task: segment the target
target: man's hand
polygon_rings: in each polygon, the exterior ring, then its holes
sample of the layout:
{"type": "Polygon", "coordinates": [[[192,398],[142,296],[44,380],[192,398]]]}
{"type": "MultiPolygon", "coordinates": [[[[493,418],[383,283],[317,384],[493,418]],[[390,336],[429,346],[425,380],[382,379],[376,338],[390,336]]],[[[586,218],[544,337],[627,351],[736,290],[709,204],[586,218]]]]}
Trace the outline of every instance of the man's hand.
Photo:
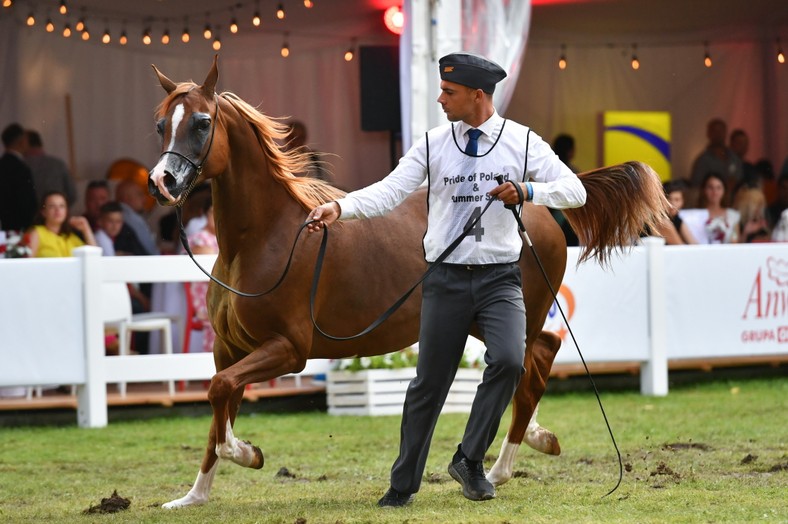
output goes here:
{"type": "Polygon", "coordinates": [[[519,205],[523,200],[520,195],[525,195],[525,189],[522,184],[515,182],[510,183],[509,181],[505,181],[505,182],[492,189],[489,193],[490,196],[496,197],[506,205],[519,205]],[[513,184],[517,184],[520,186],[522,193],[518,193],[513,184]]]}
{"type": "Polygon", "coordinates": [[[327,227],[337,220],[341,213],[340,205],[336,202],[330,202],[313,209],[308,215],[307,220],[312,220],[316,221],[308,225],[307,229],[309,233],[320,231],[323,227],[327,227]]]}

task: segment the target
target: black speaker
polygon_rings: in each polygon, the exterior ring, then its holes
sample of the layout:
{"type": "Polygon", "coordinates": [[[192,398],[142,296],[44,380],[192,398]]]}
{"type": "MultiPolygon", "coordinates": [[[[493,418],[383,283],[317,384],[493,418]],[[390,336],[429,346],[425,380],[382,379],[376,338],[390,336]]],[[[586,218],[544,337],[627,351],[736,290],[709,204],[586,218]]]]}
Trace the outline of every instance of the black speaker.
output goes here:
{"type": "Polygon", "coordinates": [[[401,131],[399,72],[399,50],[397,46],[362,46],[359,50],[360,59],[361,103],[361,126],[363,131],[401,131]]]}

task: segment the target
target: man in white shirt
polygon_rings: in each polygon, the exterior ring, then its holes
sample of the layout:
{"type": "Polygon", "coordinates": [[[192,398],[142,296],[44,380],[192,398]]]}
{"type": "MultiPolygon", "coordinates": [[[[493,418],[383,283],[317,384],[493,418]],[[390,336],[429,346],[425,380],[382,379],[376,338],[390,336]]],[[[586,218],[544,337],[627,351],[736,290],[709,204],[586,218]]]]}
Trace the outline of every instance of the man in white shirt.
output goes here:
{"type": "Polygon", "coordinates": [[[480,56],[455,52],[440,59],[441,95],[437,98],[450,122],[431,130],[409,150],[392,173],[384,179],[339,200],[319,206],[310,213],[312,233],[340,219],[379,216],[394,208],[426,179],[428,183],[428,221],[423,243],[427,262],[432,264],[452,241],[469,228],[467,236],[424,282],[417,375],[408,388],[402,419],[400,453],[391,470],[391,487],[377,504],[396,507],[409,504],[420,486],[433,431],[460,361],[471,325],[477,324],[486,342],[484,377],[475,397],[464,436],[447,470],[461,484],[464,497],[475,501],[495,498],[495,489],[485,477],[482,460],[494,439],[502,416],[523,374],[526,324],[519,259],[524,245],[513,215],[503,204],[521,204],[525,200],[555,208],[579,207],[585,203],[586,191],[576,175],[554,154],[549,145],[527,127],[498,116],[491,98],[497,83],[507,75],[500,66],[480,56]],[[499,199],[501,203],[494,202],[473,227],[489,199],[499,199]],[[503,176],[504,184],[497,184],[496,176],[503,176]]]}

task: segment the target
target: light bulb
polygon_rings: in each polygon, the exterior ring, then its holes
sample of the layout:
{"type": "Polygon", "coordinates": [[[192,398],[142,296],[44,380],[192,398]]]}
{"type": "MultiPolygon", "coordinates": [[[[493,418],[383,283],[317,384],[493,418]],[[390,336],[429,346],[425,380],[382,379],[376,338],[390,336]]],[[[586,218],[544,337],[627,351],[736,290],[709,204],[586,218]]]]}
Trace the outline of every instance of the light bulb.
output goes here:
{"type": "Polygon", "coordinates": [[[35,18],[33,13],[31,12],[28,16],[26,20],[26,24],[29,26],[33,26],[35,23],[35,18]]]}
{"type": "Polygon", "coordinates": [[[59,9],[60,14],[65,15],[67,14],[68,10],[65,0],[61,0],[60,4],[59,9]]]}
{"type": "Polygon", "coordinates": [[[62,35],[67,38],[71,36],[72,32],[69,24],[66,24],[64,27],[62,35]]]}
{"type": "Polygon", "coordinates": [[[183,32],[181,36],[181,39],[183,43],[188,43],[190,39],[190,34],[188,28],[184,28],[183,32]]]}
{"type": "Polygon", "coordinates": [[[276,15],[279,20],[283,20],[286,16],[286,14],[283,6],[280,2],[277,7],[276,15]]]}
{"type": "Polygon", "coordinates": [[[47,32],[52,33],[50,32],[54,32],[55,28],[54,23],[50,20],[52,19],[47,19],[45,27],[47,32]]]}
{"type": "Polygon", "coordinates": [[[104,33],[102,37],[102,43],[107,44],[109,44],[111,41],[111,36],[109,31],[107,28],[104,33]]]}
{"type": "Polygon", "coordinates": [[[204,29],[203,35],[206,40],[210,39],[212,35],[212,32],[209,24],[206,24],[205,28],[204,29]]]}
{"type": "Polygon", "coordinates": [[[125,30],[123,30],[119,39],[119,43],[122,45],[126,45],[128,41],[128,38],[125,30]]]}

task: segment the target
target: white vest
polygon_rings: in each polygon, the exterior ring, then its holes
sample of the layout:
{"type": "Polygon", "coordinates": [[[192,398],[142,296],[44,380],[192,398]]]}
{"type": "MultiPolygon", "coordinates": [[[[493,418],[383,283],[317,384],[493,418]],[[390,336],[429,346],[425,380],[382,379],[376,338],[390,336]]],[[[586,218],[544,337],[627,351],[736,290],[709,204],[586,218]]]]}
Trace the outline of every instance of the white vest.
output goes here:
{"type": "MultiPolygon", "coordinates": [[[[494,177],[501,174],[505,180],[524,181],[528,127],[506,119],[497,141],[487,153],[480,146],[479,157],[471,157],[464,153],[465,137],[453,137],[452,125],[445,125],[432,130],[427,134],[428,150],[428,228],[423,240],[426,261],[433,262],[449,246],[482,211],[488,202],[487,193],[498,185],[494,177]]],[[[505,208],[503,202],[495,200],[483,215],[480,221],[444,262],[466,264],[489,264],[514,262],[519,259],[523,244],[512,211],[505,208]]]]}

